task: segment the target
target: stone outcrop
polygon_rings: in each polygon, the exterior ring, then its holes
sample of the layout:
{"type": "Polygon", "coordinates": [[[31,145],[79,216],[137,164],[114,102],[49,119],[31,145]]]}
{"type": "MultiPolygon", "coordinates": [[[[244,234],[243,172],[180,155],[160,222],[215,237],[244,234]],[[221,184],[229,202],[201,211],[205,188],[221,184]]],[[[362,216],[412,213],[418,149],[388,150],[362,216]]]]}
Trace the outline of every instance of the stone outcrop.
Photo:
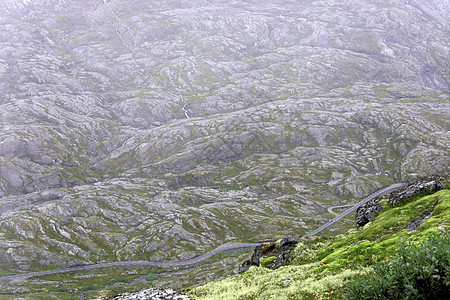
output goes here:
{"type": "Polygon", "coordinates": [[[259,246],[255,247],[254,251],[250,259],[244,262],[239,268],[239,272],[243,272],[248,270],[252,266],[260,266],[261,260],[268,257],[275,256],[277,257],[268,267],[272,269],[278,268],[289,263],[289,259],[287,255],[296,245],[299,241],[299,238],[295,237],[285,237],[279,240],[265,243],[259,246]]]}
{"type": "Polygon", "coordinates": [[[419,227],[423,222],[431,217],[433,213],[433,209],[430,209],[422,214],[420,218],[412,222],[405,228],[409,231],[413,231],[419,227]]]}
{"type": "Polygon", "coordinates": [[[192,300],[192,298],[183,293],[178,292],[171,289],[159,288],[151,288],[149,289],[144,289],[139,292],[135,293],[126,293],[118,295],[113,297],[101,298],[101,300],[192,300]]]}
{"type": "Polygon", "coordinates": [[[382,195],[371,200],[356,210],[356,222],[358,226],[363,226],[374,219],[375,214],[384,209],[383,205],[379,202],[385,198],[390,205],[395,206],[408,199],[415,196],[430,194],[440,190],[446,188],[446,182],[450,180],[450,175],[432,175],[413,180],[405,186],[394,191],[387,195],[382,195]]]}

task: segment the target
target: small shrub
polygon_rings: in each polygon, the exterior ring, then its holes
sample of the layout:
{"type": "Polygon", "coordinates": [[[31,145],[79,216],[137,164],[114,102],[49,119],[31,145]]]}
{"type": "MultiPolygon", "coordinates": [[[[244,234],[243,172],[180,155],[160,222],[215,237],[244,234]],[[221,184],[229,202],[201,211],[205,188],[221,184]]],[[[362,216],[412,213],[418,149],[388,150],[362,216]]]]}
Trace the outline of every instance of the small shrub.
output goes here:
{"type": "Polygon", "coordinates": [[[434,235],[427,238],[418,244],[411,242],[407,242],[399,244],[397,250],[397,255],[392,258],[389,262],[383,262],[376,266],[373,273],[357,278],[348,284],[345,294],[346,298],[353,299],[446,299],[450,285],[450,238],[448,233],[438,235],[434,235]]]}

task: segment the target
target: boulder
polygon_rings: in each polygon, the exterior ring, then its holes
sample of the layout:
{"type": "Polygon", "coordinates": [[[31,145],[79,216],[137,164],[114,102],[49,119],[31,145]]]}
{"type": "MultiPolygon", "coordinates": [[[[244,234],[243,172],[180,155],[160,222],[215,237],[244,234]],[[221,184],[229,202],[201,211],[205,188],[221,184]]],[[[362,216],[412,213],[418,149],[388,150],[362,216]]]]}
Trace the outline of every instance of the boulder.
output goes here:
{"type": "Polygon", "coordinates": [[[278,240],[265,243],[255,247],[254,251],[251,258],[243,263],[239,268],[239,272],[244,272],[248,270],[252,266],[259,266],[262,259],[273,256],[277,257],[268,267],[272,269],[276,269],[289,263],[289,259],[287,255],[296,245],[299,241],[299,238],[295,237],[285,237],[278,240]]]}

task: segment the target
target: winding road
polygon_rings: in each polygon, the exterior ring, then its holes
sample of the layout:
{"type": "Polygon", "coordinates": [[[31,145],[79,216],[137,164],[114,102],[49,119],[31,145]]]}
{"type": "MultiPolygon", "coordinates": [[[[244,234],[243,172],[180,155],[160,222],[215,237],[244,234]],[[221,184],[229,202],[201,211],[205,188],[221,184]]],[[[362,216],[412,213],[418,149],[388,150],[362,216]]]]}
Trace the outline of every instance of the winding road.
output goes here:
{"type": "Polygon", "coordinates": [[[235,243],[237,244],[222,245],[211,251],[191,259],[183,261],[161,262],[139,261],[127,261],[119,262],[101,263],[89,265],[84,265],[55,270],[53,270],[38,272],[0,277],[0,280],[4,280],[23,279],[34,276],[38,276],[84,270],[107,267],[134,266],[141,266],[164,267],[178,267],[192,265],[200,262],[218,253],[228,251],[242,249],[249,249],[258,246],[263,243],[235,243]]]}
{"type": "Polygon", "coordinates": [[[339,215],[335,218],[330,220],[325,224],[313,231],[305,235],[307,237],[312,236],[327,228],[340,220],[344,217],[353,212],[357,209],[362,205],[367,202],[384,193],[397,189],[406,185],[406,183],[398,183],[382,189],[368,196],[347,210],[343,213],[339,215]]]}
{"type": "MultiPolygon", "coordinates": [[[[6,280],[25,279],[29,277],[54,274],[91,269],[107,267],[134,266],[172,267],[178,267],[192,265],[200,262],[218,253],[228,251],[253,248],[262,244],[262,243],[244,243],[228,244],[222,245],[211,251],[191,259],[183,261],[161,262],[139,261],[131,261],[117,262],[103,263],[88,265],[84,265],[61,269],[30,273],[18,275],[4,276],[0,278],[2,281],[6,280]]],[[[343,213],[332,219],[317,229],[305,235],[306,237],[315,235],[321,231],[327,228],[352,212],[368,201],[384,193],[397,189],[406,185],[405,183],[398,183],[382,189],[368,196],[361,201],[354,205],[343,213]]]]}
{"type": "Polygon", "coordinates": [[[333,212],[333,209],[338,209],[342,208],[351,207],[355,205],[356,204],[349,204],[345,205],[334,206],[327,208],[328,212],[334,215],[338,216],[340,214],[333,212]]]}

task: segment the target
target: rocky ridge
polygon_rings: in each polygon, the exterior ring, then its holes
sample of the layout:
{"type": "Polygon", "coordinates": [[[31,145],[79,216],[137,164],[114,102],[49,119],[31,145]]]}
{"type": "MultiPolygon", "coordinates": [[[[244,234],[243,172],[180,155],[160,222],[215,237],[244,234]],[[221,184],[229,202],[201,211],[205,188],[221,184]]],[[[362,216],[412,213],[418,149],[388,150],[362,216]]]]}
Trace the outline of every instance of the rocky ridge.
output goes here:
{"type": "MultiPolygon", "coordinates": [[[[436,175],[428,176],[413,180],[403,187],[390,193],[388,196],[379,196],[362,205],[356,212],[356,222],[358,226],[364,226],[373,219],[376,214],[384,209],[387,204],[388,204],[394,207],[405,200],[415,196],[426,195],[447,188],[447,184],[449,181],[450,177],[447,173],[446,175],[436,175]]],[[[419,222],[414,226],[408,228],[412,230],[423,222],[425,216],[430,216],[426,212],[419,222]]]]}

